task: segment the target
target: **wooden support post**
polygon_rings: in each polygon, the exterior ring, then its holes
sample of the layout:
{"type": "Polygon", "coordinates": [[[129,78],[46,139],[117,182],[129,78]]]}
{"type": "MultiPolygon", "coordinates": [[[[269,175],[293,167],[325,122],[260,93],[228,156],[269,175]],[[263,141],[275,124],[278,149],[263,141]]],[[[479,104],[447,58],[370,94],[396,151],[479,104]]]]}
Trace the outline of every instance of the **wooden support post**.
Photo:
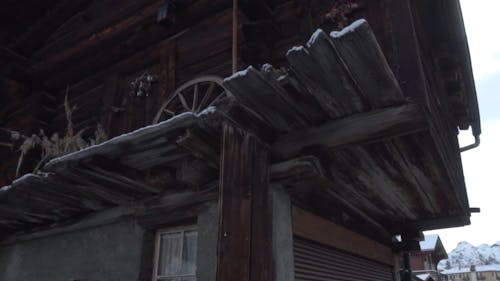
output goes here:
{"type": "Polygon", "coordinates": [[[272,279],[272,250],[271,246],[272,234],[270,201],[268,195],[269,171],[269,156],[268,149],[255,137],[226,124],[223,129],[223,137],[221,153],[219,201],[220,205],[219,224],[220,222],[217,277],[217,281],[230,281],[234,280],[245,281],[266,281],[272,279]]]}

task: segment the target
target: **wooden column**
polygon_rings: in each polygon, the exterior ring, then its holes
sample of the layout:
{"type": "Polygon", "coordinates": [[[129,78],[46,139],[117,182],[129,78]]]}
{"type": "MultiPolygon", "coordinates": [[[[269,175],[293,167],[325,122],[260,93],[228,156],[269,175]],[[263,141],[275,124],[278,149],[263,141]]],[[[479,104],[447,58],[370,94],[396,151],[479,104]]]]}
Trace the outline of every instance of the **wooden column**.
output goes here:
{"type": "Polygon", "coordinates": [[[219,231],[218,261],[217,276],[217,281],[266,281],[272,279],[272,251],[271,242],[272,238],[271,213],[269,194],[269,155],[268,150],[255,136],[226,124],[223,129],[223,142],[221,152],[220,183],[219,198],[220,205],[219,222],[220,226],[219,231]]]}

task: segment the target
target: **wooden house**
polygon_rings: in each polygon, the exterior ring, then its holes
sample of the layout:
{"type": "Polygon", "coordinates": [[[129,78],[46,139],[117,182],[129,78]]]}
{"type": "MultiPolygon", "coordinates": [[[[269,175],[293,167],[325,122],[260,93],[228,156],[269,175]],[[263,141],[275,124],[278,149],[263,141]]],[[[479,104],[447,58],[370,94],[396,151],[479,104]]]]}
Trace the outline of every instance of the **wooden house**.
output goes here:
{"type": "Polygon", "coordinates": [[[204,280],[411,280],[408,255],[401,275],[398,256],[417,247],[423,230],[468,225],[470,212],[459,153],[478,145],[481,131],[476,97],[465,32],[458,0],[271,0],[267,1],[173,0],[29,1],[7,1],[1,9],[0,56],[1,133],[0,192],[0,280],[204,280]],[[65,155],[58,155],[69,139],[88,140],[98,131],[104,131],[111,139],[65,155]],[[471,128],[477,143],[460,149],[457,139],[458,130],[471,128]],[[20,163],[18,146],[25,152],[20,163]]]}
{"type": "Polygon", "coordinates": [[[427,275],[433,279],[438,281],[445,280],[445,278],[439,271],[437,267],[439,262],[444,259],[448,259],[448,256],[439,236],[440,235],[434,234],[426,235],[424,241],[420,241],[420,250],[411,252],[410,255],[410,262],[412,270],[417,276],[421,276],[427,278],[427,275]]]}

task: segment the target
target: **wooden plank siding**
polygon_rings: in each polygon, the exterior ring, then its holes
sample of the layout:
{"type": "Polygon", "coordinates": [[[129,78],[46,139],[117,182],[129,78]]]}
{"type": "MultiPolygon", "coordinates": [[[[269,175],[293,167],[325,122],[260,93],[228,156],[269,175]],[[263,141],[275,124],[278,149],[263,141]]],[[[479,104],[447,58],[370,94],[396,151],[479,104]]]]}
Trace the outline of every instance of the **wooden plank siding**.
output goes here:
{"type": "MultiPolygon", "coordinates": [[[[352,0],[359,6],[342,20],[332,20],[336,12],[331,0],[300,1],[284,0],[258,1],[240,7],[239,15],[238,68],[246,70],[231,75],[231,5],[229,1],[190,0],[176,1],[176,21],[169,24],[156,23],[156,12],[165,1],[92,1],[55,30],[42,47],[28,58],[19,59],[18,64],[44,81],[42,86],[9,71],[5,74],[12,101],[2,119],[2,126],[26,128],[25,134],[32,134],[50,123],[50,131],[65,135],[66,119],[62,103],[66,94],[75,110],[72,121],[76,130],[86,129],[89,136],[99,122],[112,138],[150,124],[158,108],[183,83],[201,75],[211,74],[226,77],[221,85],[231,93],[204,113],[178,116],[155,127],[149,127],[48,163],[41,174],[32,175],[6,189],[3,199],[12,210],[4,208],[0,224],[10,230],[27,229],[92,211],[133,202],[163,192],[176,192],[182,189],[206,188],[220,176],[221,200],[225,205],[220,216],[231,232],[241,226],[244,231],[221,245],[222,264],[231,264],[233,257],[245,262],[242,271],[223,270],[219,273],[222,279],[267,279],[267,269],[256,271],[261,261],[253,261],[253,252],[267,248],[265,230],[254,221],[267,225],[266,179],[268,166],[290,168],[277,178],[291,194],[295,204],[342,223],[359,232],[370,232],[371,238],[387,241],[392,234],[444,225],[462,225],[468,222],[469,211],[454,121],[448,109],[442,74],[436,65],[431,43],[420,39],[427,36],[415,13],[415,3],[410,0],[352,0]],[[14,194],[24,192],[34,184],[57,187],[51,196],[40,195],[38,204],[18,209],[14,194]],[[149,96],[137,97],[129,84],[145,73],[157,75],[149,96]],[[365,18],[371,23],[357,21],[345,31],[329,33],[359,18],[365,18]],[[252,165],[267,158],[260,169],[244,170],[243,165],[252,165]],[[65,185],[75,187],[61,200],[52,195],[63,193],[65,185]],[[85,205],[66,206],[80,196],[85,205]],[[240,253],[231,252],[232,246],[239,247],[240,253]],[[293,175],[296,168],[301,172],[300,176],[293,175]],[[250,177],[253,172],[263,179],[250,177]],[[38,104],[42,110],[32,111],[38,104]]],[[[13,179],[14,152],[2,150],[0,156],[11,161],[0,164],[0,170],[13,179]]],[[[28,172],[37,159],[35,154],[22,172],[28,172]]]]}
{"type": "MultiPolygon", "coordinates": [[[[75,121],[77,128],[93,127],[98,120],[123,119],[138,119],[137,121],[125,120],[118,122],[111,122],[113,128],[104,127],[112,136],[137,128],[139,124],[147,125],[160,100],[166,98],[177,85],[199,75],[214,74],[224,77],[230,74],[231,30],[231,9],[224,1],[186,1],[179,3],[177,22],[169,27],[157,27],[152,20],[161,1],[150,2],[142,1],[136,2],[128,1],[118,5],[107,14],[102,13],[112,1],[93,2],[77,14],[51,36],[44,47],[35,54],[34,69],[44,77],[48,78],[45,84],[58,89],[59,101],[69,85],[70,102],[79,106],[75,116],[82,112],[80,123],[75,121]],[[145,101],[145,105],[140,100],[132,101],[128,96],[130,78],[138,75],[146,69],[153,69],[156,74],[164,73],[165,66],[175,70],[175,76],[169,75],[168,80],[154,86],[157,92],[145,101]],[[109,84],[109,77],[117,77],[121,83],[119,88],[99,87],[109,84]],[[114,96],[116,101],[113,105],[113,110],[109,110],[109,99],[105,96],[114,96]],[[83,103],[76,98],[82,96],[95,102],[83,103]],[[121,103],[129,103],[125,111],[115,112],[118,108],[123,107],[121,103]],[[98,116],[80,124],[86,116],[98,116]],[[166,51],[172,44],[176,46],[174,51],[166,51]],[[137,106],[145,106],[145,111],[136,110],[137,106]],[[111,115],[107,117],[99,117],[100,114],[111,115]],[[164,64],[166,60],[171,61],[168,65],[164,64]]],[[[267,58],[267,62],[285,62],[283,55],[287,49],[302,42],[309,36],[311,30],[301,31],[300,36],[291,37],[287,35],[288,26],[301,22],[306,15],[297,15],[298,7],[291,1],[271,1],[270,6],[274,8],[274,15],[279,33],[274,44],[278,46],[286,46],[283,51],[267,58]]],[[[312,1],[310,5],[312,21],[320,25],[329,7],[328,1],[312,1]]],[[[64,128],[64,114],[60,106],[55,121],[58,128],[64,128]]],[[[246,44],[244,34],[240,36],[240,45],[243,49],[246,44]]],[[[248,20],[245,14],[241,13],[240,23],[245,24],[248,20]]],[[[246,64],[240,59],[239,65],[244,68],[246,64]]]]}

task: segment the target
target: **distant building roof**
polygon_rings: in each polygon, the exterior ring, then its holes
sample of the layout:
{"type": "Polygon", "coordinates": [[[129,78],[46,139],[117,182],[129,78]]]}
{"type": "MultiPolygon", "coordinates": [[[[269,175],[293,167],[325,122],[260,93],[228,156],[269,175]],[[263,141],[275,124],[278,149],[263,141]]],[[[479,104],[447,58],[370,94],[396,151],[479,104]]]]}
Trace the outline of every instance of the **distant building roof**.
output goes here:
{"type": "Polygon", "coordinates": [[[416,275],[417,277],[418,278],[424,281],[428,281],[431,276],[429,273],[425,273],[427,274],[420,274],[416,275]]]}
{"type": "MultiPolygon", "coordinates": [[[[475,272],[479,272],[498,271],[500,271],[500,264],[496,264],[494,265],[488,265],[476,266],[475,272]]],[[[445,270],[440,273],[450,275],[448,274],[466,273],[470,272],[470,266],[464,266],[466,267],[458,268],[453,268],[446,270],[445,270]]]]}
{"type": "Polygon", "coordinates": [[[432,234],[430,235],[425,235],[425,240],[420,242],[420,247],[422,251],[426,251],[433,250],[436,248],[439,237],[437,234],[432,234]]]}

